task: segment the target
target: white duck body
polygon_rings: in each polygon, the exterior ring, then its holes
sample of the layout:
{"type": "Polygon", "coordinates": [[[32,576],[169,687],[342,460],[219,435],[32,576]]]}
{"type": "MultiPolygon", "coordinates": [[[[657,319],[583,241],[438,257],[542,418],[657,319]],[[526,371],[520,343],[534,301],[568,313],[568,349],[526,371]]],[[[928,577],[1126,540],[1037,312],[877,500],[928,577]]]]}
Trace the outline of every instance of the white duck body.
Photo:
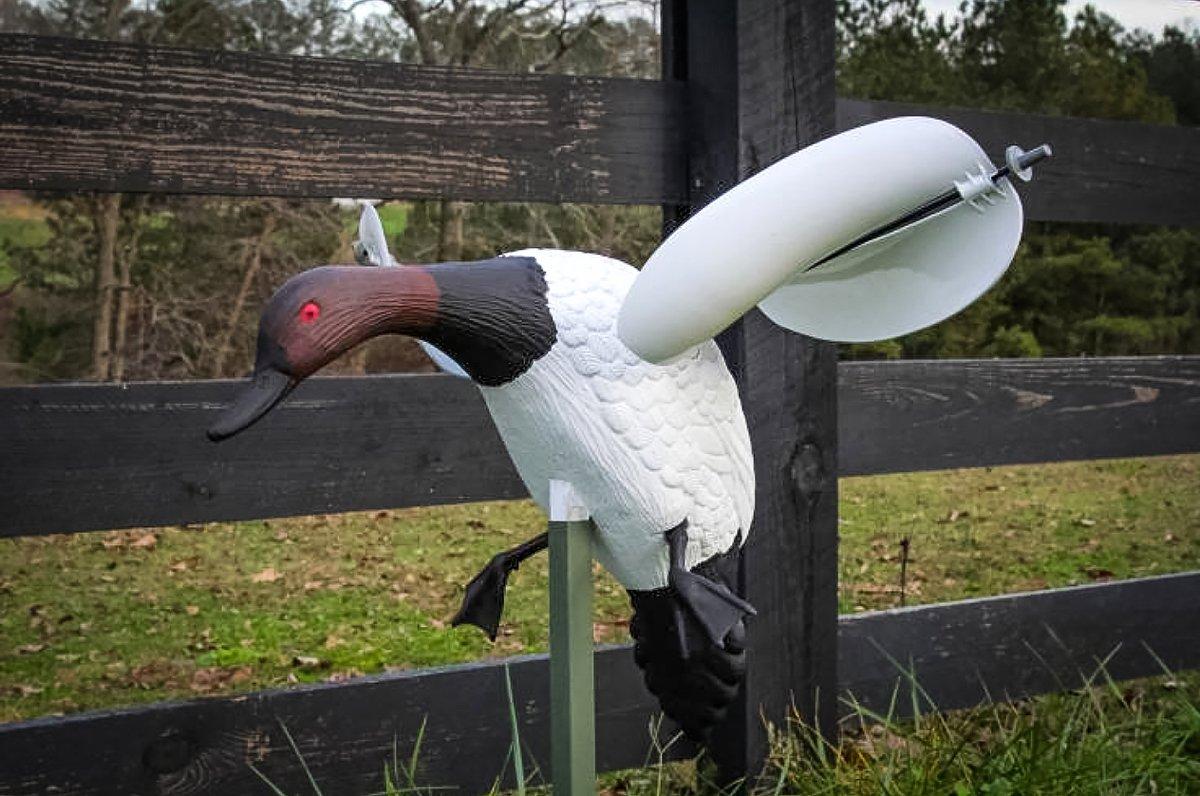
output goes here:
{"type": "Polygon", "coordinates": [[[747,534],[753,514],[754,478],[750,441],[736,386],[714,341],[699,344],[667,365],[646,363],[619,341],[616,326],[621,303],[638,273],[633,267],[608,257],[570,251],[533,249],[511,254],[534,258],[546,274],[549,311],[556,327],[556,342],[520,376],[501,386],[481,388],[487,406],[522,479],[539,505],[546,509],[550,479],[568,480],[588,507],[597,526],[596,557],[627,589],[648,590],[667,586],[668,552],[663,533],[688,520],[687,569],[728,549],[747,534]]]}

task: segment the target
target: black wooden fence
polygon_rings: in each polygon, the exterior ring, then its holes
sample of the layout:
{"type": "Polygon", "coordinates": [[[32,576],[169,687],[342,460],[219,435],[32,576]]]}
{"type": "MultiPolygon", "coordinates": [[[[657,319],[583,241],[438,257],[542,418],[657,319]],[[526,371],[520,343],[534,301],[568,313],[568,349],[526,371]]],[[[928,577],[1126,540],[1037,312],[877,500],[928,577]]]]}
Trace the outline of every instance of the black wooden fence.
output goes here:
{"type": "MultiPolygon", "coordinates": [[[[834,99],[832,0],[670,0],[663,7],[664,81],[496,73],[342,61],[196,51],[9,35],[0,38],[0,188],[305,196],[369,195],[493,200],[664,203],[669,224],[749,173],[822,136],[879,118],[914,113],[944,117],[971,132],[997,158],[1006,144],[1052,142],[1058,152],[1023,195],[1033,219],[1200,225],[1200,132],[1193,129],[834,99]]],[[[881,708],[911,672],[927,693],[920,709],[949,708],[1073,687],[1104,661],[1111,675],[1129,678],[1200,665],[1200,572],[837,618],[837,475],[1200,451],[1200,357],[837,364],[833,346],[780,332],[754,312],[721,339],[741,388],[755,446],[759,506],[747,559],[750,598],[763,612],[750,631],[754,660],[741,703],[721,732],[719,757],[728,770],[753,771],[765,748],[760,715],[779,720],[792,702],[828,728],[844,693],[881,708]]],[[[440,375],[313,380],[247,437],[210,447],[201,432],[235,387],[229,382],[43,386],[0,390],[1,537],[519,497],[525,494],[472,387],[440,375]]],[[[279,727],[286,723],[317,778],[346,794],[379,789],[384,759],[411,746],[424,719],[423,782],[477,793],[502,769],[509,736],[501,663],[489,662],[239,696],[43,719],[0,726],[0,793],[238,793],[260,787],[249,761],[290,792],[305,786],[279,727]]],[[[625,647],[597,651],[598,766],[606,771],[656,760],[647,727],[656,712],[625,647]]],[[[528,755],[545,767],[548,756],[548,667],[544,655],[509,660],[528,755]]]]}

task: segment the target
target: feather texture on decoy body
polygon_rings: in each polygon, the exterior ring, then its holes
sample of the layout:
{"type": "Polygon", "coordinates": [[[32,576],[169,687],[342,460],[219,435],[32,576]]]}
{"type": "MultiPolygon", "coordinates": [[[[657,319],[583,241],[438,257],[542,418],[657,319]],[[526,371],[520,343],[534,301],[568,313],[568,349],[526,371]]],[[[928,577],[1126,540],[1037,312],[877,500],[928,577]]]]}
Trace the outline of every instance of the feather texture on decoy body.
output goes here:
{"type": "Polygon", "coordinates": [[[754,479],[750,441],[735,384],[714,341],[701,344],[670,364],[656,366],[639,358],[621,343],[614,328],[622,300],[637,274],[631,266],[599,255],[553,250],[524,250],[510,256],[530,258],[545,273],[547,305],[556,334],[556,342],[523,373],[504,384],[483,387],[481,392],[512,459],[537,504],[547,507],[550,479],[569,480],[591,512],[598,529],[596,548],[598,560],[628,589],[651,590],[668,586],[668,548],[663,534],[686,520],[688,524],[687,568],[728,550],[740,534],[747,534],[753,513],[754,479]]]}
{"type": "MultiPolygon", "coordinates": [[[[214,440],[229,436],[261,418],[302,379],[368,337],[395,332],[420,338],[475,381],[518,471],[536,502],[546,509],[550,479],[570,481],[594,519],[596,557],[629,591],[634,609],[635,658],[664,709],[693,737],[702,739],[736,693],[744,668],[744,618],[754,610],[737,596],[737,561],[753,515],[754,477],[749,437],[735,384],[714,341],[703,342],[666,365],[645,362],[622,344],[615,329],[620,306],[637,273],[631,266],[603,256],[545,249],[520,251],[481,262],[375,268],[327,266],[299,274],[282,287],[263,310],[254,380],[243,395],[209,431],[214,440]]],[[[455,624],[474,623],[495,637],[508,574],[526,557],[546,547],[541,537],[495,557],[470,585],[455,624]]],[[[376,245],[367,262],[390,256],[376,245]]]]}

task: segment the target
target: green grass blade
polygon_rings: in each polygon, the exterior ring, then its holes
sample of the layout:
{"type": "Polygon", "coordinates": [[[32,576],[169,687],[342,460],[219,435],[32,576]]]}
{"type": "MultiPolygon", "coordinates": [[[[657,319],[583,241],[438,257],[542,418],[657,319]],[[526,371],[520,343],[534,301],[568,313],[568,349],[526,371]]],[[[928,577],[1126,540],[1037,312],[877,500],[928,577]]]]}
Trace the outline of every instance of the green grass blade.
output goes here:
{"type": "Polygon", "coordinates": [[[281,728],[300,764],[316,796],[324,796],[296,743],[283,721],[280,718],[279,723],[281,728]]]}
{"type": "Polygon", "coordinates": [[[277,796],[288,796],[280,789],[264,774],[252,763],[247,763],[250,770],[258,776],[272,791],[277,796]]]}
{"type": "Polygon", "coordinates": [[[519,730],[519,725],[508,663],[504,667],[504,672],[510,722],[513,766],[519,796],[525,796],[525,786],[526,782],[519,730]]]}

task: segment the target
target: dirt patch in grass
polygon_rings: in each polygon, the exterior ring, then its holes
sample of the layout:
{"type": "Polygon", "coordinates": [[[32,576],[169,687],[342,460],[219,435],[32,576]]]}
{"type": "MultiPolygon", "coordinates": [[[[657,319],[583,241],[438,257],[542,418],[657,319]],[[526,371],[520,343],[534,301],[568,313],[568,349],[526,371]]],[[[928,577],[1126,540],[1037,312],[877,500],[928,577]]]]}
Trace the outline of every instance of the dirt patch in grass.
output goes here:
{"type": "MultiPolygon", "coordinates": [[[[494,553],[541,532],[546,519],[528,500],[266,521],[0,540],[0,721],[168,698],[215,694],[546,650],[547,571],[544,555],[527,562],[511,579],[501,634],[493,645],[475,628],[449,628],[464,585],[494,553]]],[[[910,539],[905,596],[909,604],[1200,568],[1200,457],[1161,458],[843,479],[841,542],[842,611],[895,606],[900,600],[900,540],[910,539]]],[[[596,641],[609,642],[626,639],[628,611],[624,589],[597,568],[596,641]]]]}

